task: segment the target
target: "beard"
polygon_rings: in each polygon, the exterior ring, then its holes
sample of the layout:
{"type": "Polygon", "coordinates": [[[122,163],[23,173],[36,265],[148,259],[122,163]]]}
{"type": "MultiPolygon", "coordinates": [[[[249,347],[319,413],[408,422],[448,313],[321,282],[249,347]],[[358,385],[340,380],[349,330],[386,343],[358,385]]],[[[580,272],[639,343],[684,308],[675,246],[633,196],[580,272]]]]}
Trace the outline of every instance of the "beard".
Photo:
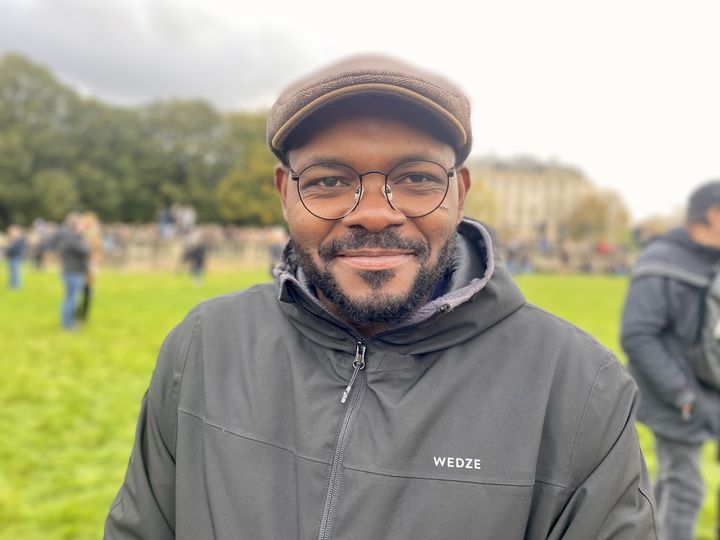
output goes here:
{"type": "Polygon", "coordinates": [[[396,231],[386,230],[376,233],[370,233],[362,229],[355,229],[346,238],[333,240],[318,247],[318,254],[323,264],[322,268],[316,264],[310,252],[302,247],[291,238],[290,243],[297,257],[298,263],[314,287],[324,296],[343,318],[352,324],[361,327],[375,324],[396,323],[408,317],[423,305],[428,299],[435,285],[448,270],[455,245],[455,233],[451,234],[439,251],[435,264],[430,263],[431,248],[426,242],[403,239],[396,231]],[[371,293],[361,297],[353,297],[343,292],[330,270],[333,259],[341,250],[365,248],[409,249],[418,259],[420,266],[407,293],[403,294],[391,295],[382,291],[383,286],[397,274],[393,270],[361,271],[360,276],[371,289],[371,293]]]}

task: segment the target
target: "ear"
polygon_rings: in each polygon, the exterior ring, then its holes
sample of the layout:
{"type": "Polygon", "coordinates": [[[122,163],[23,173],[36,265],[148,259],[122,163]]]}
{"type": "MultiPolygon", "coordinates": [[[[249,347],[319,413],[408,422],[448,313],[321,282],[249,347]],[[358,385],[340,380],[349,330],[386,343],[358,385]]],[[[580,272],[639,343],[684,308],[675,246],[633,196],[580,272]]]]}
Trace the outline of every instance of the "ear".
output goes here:
{"type": "Polygon", "coordinates": [[[469,169],[466,167],[461,167],[456,170],[457,184],[457,194],[458,200],[456,224],[459,224],[462,220],[464,216],[464,204],[467,192],[471,186],[471,178],[469,169]]]}
{"type": "Polygon", "coordinates": [[[278,165],[275,170],[274,181],[276,190],[278,191],[283,211],[283,214],[287,220],[286,214],[287,204],[287,191],[290,172],[288,168],[282,165],[278,165]]]}

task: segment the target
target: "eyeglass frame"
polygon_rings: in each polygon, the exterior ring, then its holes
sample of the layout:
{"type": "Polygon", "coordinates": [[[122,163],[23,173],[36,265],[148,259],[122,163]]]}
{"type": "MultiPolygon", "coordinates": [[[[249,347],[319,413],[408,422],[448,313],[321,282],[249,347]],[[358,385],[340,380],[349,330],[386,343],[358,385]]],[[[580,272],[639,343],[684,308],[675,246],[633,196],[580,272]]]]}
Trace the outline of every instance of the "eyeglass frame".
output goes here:
{"type": "Polygon", "coordinates": [[[384,176],[382,192],[385,199],[390,207],[394,210],[401,213],[410,219],[416,219],[424,217],[434,212],[440,207],[447,197],[449,191],[450,179],[454,177],[456,172],[454,164],[449,170],[441,164],[431,160],[413,160],[400,163],[394,166],[387,172],[376,170],[371,170],[361,174],[357,172],[354,168],[344,163],[338,162],[322,162],[310,164],[297,173],[289,166],[288,169],[290,173],[290,177],[296,184],[298,196],[303,206],[309,213],[318,218],[329,221],[336,221],[344,218],[353,212],[358,206],[365,191],[363,183],[363,177],[372,174],[380,174],[384,176]],[[352,171],[357,177],[359,181],[360,194],[354,204],[347,212],[336,218],[328,218],[317,215],[313,211],[309,209],[300,192],[300,185],[299,181],[302,174],[310,168],[324,165],[337,165],[345,167],[352,171]],[[439,167],[446,173],[448,181],[443,196],[435,207],[431,210],[423,214],[415,216],[408,215],[394,206],[388,196],[391,190],[387,182],[392,172],[401,167],[406,166],[413,163],[430,163],[439,167]]]}

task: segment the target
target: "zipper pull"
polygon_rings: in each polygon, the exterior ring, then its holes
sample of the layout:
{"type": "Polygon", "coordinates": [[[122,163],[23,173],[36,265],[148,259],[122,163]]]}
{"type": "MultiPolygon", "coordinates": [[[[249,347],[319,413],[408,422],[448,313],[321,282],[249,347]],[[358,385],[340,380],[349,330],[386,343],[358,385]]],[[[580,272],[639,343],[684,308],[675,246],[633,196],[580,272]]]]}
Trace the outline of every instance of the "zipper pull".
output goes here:
{"type": "Polygon", "coordinates": [[[345,403],[348,397],[359,371],[365,368],[365,357],[366,346],[362,342],[358,342],[357,345],[355,358],[353,362],[354,371],[348,385],[343,393],[341,400],[341,404],[345,403]]]}

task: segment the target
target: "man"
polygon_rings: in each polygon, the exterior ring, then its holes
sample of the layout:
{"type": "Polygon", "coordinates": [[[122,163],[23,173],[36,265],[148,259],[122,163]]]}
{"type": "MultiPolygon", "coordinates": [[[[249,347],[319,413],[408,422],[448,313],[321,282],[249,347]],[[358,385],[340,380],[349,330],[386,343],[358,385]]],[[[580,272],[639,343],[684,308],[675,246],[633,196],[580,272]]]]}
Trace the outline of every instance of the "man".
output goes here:
{"type": "Polygon", "coordinates": [[[64,330],[71,331],[76,329],[76,312],[78,299],[85,285],[90,251],[89,245],[80,233],[80,216],[73,212],[66,216],[63,226],[58,232],[53,243],[59,254],[64,288],[64,294],[61,304],[61,323],[64,330]]]}
{"type": "Polygon", "coordinates": [[[4,252],[8,262],[8,272],[9,280],[8,285],[10,289],[19,289],[22,283],[21,272],[21,264],[25,252],[26,244],[25,237],[21,228],[17,225],[10,225],[7,230],[7,244],[4,252]]]}
{"type": "Polygon", "coordinates": [[[489,233],[480,223],[463,219],[463,203],[471,182],[464,164],[471,147],[469,102],[451,83],[392,59],[360,56],[337,64],[289,88],[275,103],[268,116],[268,142],[281,162],[274,177],[291,238],[273,284],[262,285],[201,304],[167,337],[141,411],[136,441],[126,479],[105,523],[107,538],[353,538],[374,539],[655,538],[652,510],[632,416],[636,387],[613,356],[589,336],[527,303],[495,255],[489,233]]]}
{"type": "Polygon", "coordinates": [[[706,440],[720,436],[720,392],[700,383],[691,365],[691,356],[700,336],[706,285],[688,283],[683,274],[708,278],[714,273],[714,267],[720,260],[720,180],[700,186],[689,198],[685,225],[652,240],[638,258],[624,308],[622,327],[622,345],[628,355],[629,365],[640,387],[638,418],[649,426],[654,433],[659,466],[654,493],[666,539],[695,539],[695,522],[704,497],[704,488],[700,467],[702,443],[706,440]]]}

